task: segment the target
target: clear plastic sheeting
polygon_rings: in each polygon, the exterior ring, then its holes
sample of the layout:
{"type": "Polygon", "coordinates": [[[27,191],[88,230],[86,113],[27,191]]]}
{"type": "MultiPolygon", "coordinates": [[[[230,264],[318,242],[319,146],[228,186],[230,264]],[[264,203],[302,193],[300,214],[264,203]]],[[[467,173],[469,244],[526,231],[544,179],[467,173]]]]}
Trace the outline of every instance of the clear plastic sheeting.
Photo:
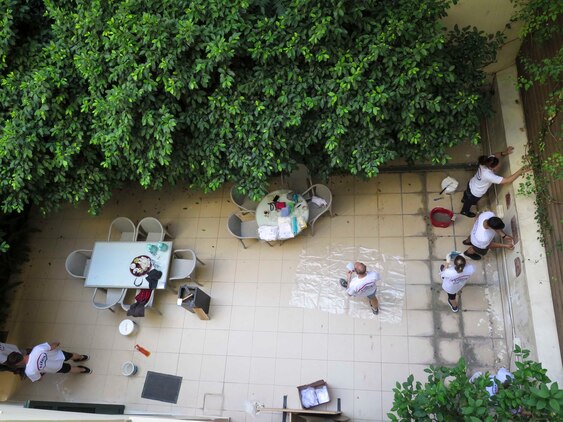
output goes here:
{"type": "Polygon", "coordinates": [[[296,271],[296,281],[290,300],[290,305],[311,309],[316,309],[336,314],[346,314],[354,317],[367,319],[376,318],[385,322],[399,323],[402,318],[402,312],[405,295],[405,278],[404,263],[401,257],[385,255],[374,249],[361,247],[336,245],[332,245],[325,248],[318,249],[314,254],[306,250],[302,251],[296,271]],[[380,273],[381,280],[377,282],[377,294],[380,310],[379,315],[374,315],[370,308],[368,299],[364,297],[350,297],[339,283],[339,278],[345,278],[347,270],[346,266],[348,262],[363,262],[366,266],[368,271],[375,270],[380,273]]]}

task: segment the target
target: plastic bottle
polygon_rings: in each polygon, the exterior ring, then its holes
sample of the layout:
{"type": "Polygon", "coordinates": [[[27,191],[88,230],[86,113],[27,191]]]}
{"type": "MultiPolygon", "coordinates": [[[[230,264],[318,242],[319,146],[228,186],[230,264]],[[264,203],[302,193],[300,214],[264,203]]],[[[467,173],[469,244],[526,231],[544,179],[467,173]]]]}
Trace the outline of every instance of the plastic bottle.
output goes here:
{"type": "Polygon", "coordinates": [[[143,354],[147,357],[152,353],[139,345],[137,343],[134,347],[136,350],[143,354]]]}

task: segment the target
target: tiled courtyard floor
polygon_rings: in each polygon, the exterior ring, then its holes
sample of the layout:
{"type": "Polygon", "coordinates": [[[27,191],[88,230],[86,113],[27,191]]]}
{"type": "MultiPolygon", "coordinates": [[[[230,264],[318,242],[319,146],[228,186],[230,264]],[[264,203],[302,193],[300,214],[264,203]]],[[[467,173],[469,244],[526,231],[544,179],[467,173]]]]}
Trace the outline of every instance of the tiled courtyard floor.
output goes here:
{"type": "MultiPolygon", "coordinates": [[[[47,218],[33,217],[31,223],[42,231],[33,234],[31,258],[20,277],[23,282],[8,328],[10,341],[24,347],[57,339],[65,350],[90,354],[91,376],[47,375],[39,383],[21,382],[11,400],[44,400],[125,403],[128,410],[192,415],[224,415],[235,421],[255,420],[244,411],[246,402],[259,402],[271,407],[281,407],[283,395],[288,395],[288,407],[299,407],[296,386],[324,378],[329,385],[332,399],[341,398],[343,412],[356,422],[385,420],[392,401],[394,384],[412,373],[421,380],[428,364],[453,364],[463,355],[472,369],[491,369],[507,363],[504,322],[495,254],[491,252],[483,261],[476,263],[477,272],[463,292],[459,314],[451,313],[437,276],[439,263],[450,250],[464,250],[462,243],[474,221],[461,216],[447,229],[431,227],[427,217],[432,208],[440,206],[458,211],[461,193],[450,196],[438,194],[445,172],[421,173],[383,174],[367,183],[348,177],[330,179],[335,217],[323,217],[316,223],[314,238],[306,232],[278,247],[249,240],[246,251],[226,230],[227,216],[236,210],[229,198],[229,188],[206,195],[179,188],[157,193],[135,189],[119,191],[98,216],[89,216],[84,209],[68,208],[47,218]],[[110,222],[117,216],[126,216],[137,222],[144,216],[158,217],[174,236],[174,249],[192,248],[207,265],[197,267],[197,279],[212,299],[209,321],[202,321],[176,304],[176,297],[168,291],[157,291],[156,306],[164,315],[148,312],[146,318],[138,320],[139,330],[134,337],[122,337],[116,328],[126,313],[95,310],[91,303],[92,291],[67,275],[64,266],[66,256],[75,249],[92,249],[95,241],[106,240],[110,222]],[[289,302],[296,282],[295,271],[303,252],[333,244],[361,246],[403,258],[400,267],[406,281],[400,323],[391,323],[375,316],[365,319],[290,306],[289,302]],[[184,377],[177,406],[140,398],[147,370],[184,377]],[[139,366],[139,374],[128,378],[121,375],[121,364],[130,359],[139,366]],[[132,349],[136,342],[152,352],[148,358],[132,349]]],[[[281,421],[281,414],[261,414],[254,418],[260,421],[281,421]]],[[[449,171],[464,187],[471,173],[449,171]]],[[[382,315],[390,304],[381,303],[382,315]]],[[[327,408],[335,408],[335,399],[327,408]]]]}

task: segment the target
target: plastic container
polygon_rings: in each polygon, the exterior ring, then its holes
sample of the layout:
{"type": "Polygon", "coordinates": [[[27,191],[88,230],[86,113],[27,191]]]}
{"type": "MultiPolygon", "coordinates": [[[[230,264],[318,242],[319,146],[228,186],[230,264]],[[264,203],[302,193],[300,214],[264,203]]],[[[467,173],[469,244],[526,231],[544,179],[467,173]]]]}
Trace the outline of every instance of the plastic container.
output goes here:
{"type": "Polygon", "coordinates": [[[151,352],[141,346],[137,344],[134,347],[135,349],[147,357],[149,357],[151,353],[151,352]]]}
{"type": "Polygon", "coordinates": [[[128,336],[132,334],[136,331],[137,326],[135,322],[129,319],[124,319],[119,325],[119,330],[120,334],[124,336],[128,336]]]}
{"type": "Polygon", "coordinates": [[[430,215],[430,219],[433,226],[441,228],[445,228],[449,227],[454,220],[454,213],[450,210],[438,207],[431,210],[430,215]]]}
{"type": "Polygon", "coordinates": [[[123,363],[122,368],[122,374],[125,376],[131,376],[136,374],[138,370],[138,368],[133,362],[129,361],[123,363]]]}
{"type": "Polygon", "coordinates": [[[440,193],[444,192],[446,194],[451,194],[455,192],[459,184],[457,180],[452,177],[446,177],[446,178],[442,180],[441,184],[442,192],[440,193]]]}

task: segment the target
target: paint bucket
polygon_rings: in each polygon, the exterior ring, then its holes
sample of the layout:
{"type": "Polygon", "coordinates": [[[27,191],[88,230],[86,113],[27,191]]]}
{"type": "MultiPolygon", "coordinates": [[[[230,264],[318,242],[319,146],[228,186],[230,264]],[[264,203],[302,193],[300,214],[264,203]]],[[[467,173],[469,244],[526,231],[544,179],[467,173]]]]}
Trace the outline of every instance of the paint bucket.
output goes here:
{"type": "Polygon", "coordinates": [[[445,228],[449,227],[453,220],[454,215],[452,211],[441,207],[438,207],[431,210],[430,214],[430,218],[432,225],[436,227],[445,228]]]}
{"type": "Polygon", "coordinates": [[[131,376],[136,374],[138,369],[136,365],[132,362],[128,361],[122,364],[122,374],[125,376],[131,376]]]}
{"type": "Polygon", "coordinates": [[[441,187],[442,191],[439,193],[451,194],[455,192],[459,184],[459,182],[455,179],[451,177],[447,177],[443,179],[441,183],[441,187]]]}
{"type": "Polygon", "coordinates": [[[136,329],[136,323],[133,321],[129,319],[124,319],[119,325],[119,330],[120,334],[124,336],[128,336],[134,333],[136,329]]]}

